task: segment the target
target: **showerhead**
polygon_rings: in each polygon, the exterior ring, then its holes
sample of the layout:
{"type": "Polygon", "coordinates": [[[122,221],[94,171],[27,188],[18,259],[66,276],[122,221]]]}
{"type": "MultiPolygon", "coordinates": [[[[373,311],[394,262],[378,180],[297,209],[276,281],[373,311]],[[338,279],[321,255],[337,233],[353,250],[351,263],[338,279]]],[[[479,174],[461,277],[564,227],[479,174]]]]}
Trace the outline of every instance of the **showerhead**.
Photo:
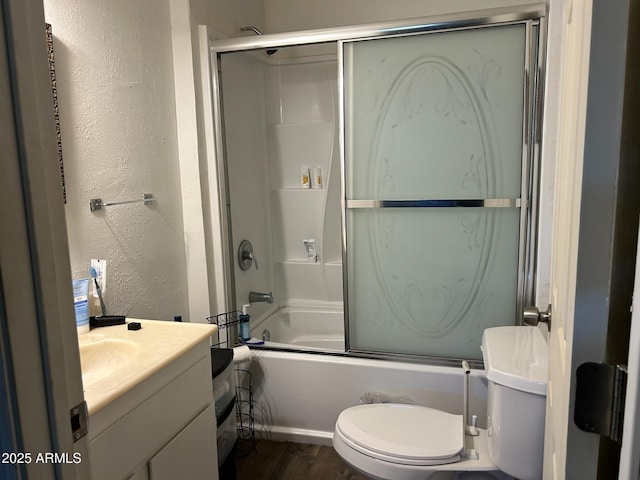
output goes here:
{"type": "Polygon", "coordinates": [[[259,30],[255,27],[251,26],[244,26],[239,29],[241,32],[252,31],[256,34],[258,35],[262,35],[261,31],[259,30]]]}
{"type": "MultiPolygon", "coordinates": [[[[241,32],[252,31],[257,35],[262,35],[261,31],[256,28],[257,27],[251,26],[244,26],[239,29],[241,32]]],[[[265,52],[269,56],[274,54],[279,50],[275,49],[266,49],[265,52]]]]}

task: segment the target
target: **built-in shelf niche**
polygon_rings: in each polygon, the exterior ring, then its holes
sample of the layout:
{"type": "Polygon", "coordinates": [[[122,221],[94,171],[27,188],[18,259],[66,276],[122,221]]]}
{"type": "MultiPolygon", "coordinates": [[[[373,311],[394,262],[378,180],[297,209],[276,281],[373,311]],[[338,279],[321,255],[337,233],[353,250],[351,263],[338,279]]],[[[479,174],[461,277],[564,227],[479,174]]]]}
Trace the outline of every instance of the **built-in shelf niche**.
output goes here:
{"type": "Polygon", "coordinates": [[[339,191],[339,162],[337,148],[336,61],[295,62],[279,65],[270,65],[266,68],[269,163],[275,268],[278,295],[282,299],[342,302],[342,279],[341,252],[339,246],[339,191]],[[302,188],[300,170],[307,167],[312,180],[315,167],[321,169],[323,188],[302,188]],[[315,238],[318,262],[308,262],[304,239],[315,238]],[[327,221],[333,224],[327,231],[327,221]],[[325,256],[325,247],[330,254],[325,256]]]}
{"type": "MultiPolygon", "coordinates": [[[[311,123],[272,125],[269,130],[269,142],[271,165],[271,186],[276,189],[285,188],[301,188],[300,175],[301,167],[308,167],[312,175],[314,168],[318,167],[322,169],[323,184],[327,177],[330,164],[333,146],[333,122],[315,122],[311,123]]],[[[324,190],[322,189],[307,189],[311,190],[324,190]]]]}

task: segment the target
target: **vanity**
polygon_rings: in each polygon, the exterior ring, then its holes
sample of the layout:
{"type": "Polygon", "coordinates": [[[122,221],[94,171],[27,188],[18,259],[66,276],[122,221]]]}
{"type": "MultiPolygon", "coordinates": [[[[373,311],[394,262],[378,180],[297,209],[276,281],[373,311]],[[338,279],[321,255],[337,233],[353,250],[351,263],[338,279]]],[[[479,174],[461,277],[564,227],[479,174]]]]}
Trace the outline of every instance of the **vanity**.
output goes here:
{"type": "Polygon", "coordinates": [[[126,324],[100,328],[79,336],[79,343],[84,391],[88,412],[88,431],[89,455],[92,480],[166,480],[179,478],[202,479],[217,479],[216,424],[211,375],[210,337],[218,331],[215,325],[131,319],[127,323],[138,322],[142,327],[138,330],[129,330],[126,324]]]}

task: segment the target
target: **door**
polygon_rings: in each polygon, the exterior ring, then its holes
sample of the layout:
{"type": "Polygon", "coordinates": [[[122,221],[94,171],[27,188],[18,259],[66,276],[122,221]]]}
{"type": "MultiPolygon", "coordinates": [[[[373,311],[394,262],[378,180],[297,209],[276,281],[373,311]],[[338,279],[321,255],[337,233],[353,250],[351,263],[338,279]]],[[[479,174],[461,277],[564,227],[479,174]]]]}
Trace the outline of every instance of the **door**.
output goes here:
{"type": "Polygon", "coordinates": [[[536,78],[539,19],[503,24],[476,25],[467,29],[453,29],[419,35],[385,37],[343,42],[342,59],[344,144],[345,300],[349,351],[358,352],[479,360],[482,331],[490,327],[515,324],[521,299],[527,219],[529,166],[532,159],[531,126],[535,124],[531,78],[536,78]]]}
{"type": "Polygon", "coordinates": [[[627,20],[629,5],[625,2],[583,1],[551,1],[549,63],[562,66],[556,83],[550,71],[548,89],[559,88],[560,108],[547,106],[547,116],[557,114],[557,132],[547,132],[546,142],[557,142],[555,155],[557,159],[552,263],[551,300],[553,311],[549,341],[549,378],[545,435],[544,479],[616,478],[610,475],[618,466],[608,464],[600,453],[600,436],[578,430],[573,421],[573,412],[576,368],[584,362],[605,362],[611,300],[615,295],[611,283],[614,260],[614,235],[616,203],[620,201],[619,181],[620,137],[623,115],[627,20]],[[560,48],[552,42],[561,37],[560,48]]]}
{"type": "Polygon", "coordinates": [[[0,362],[2,380],[0,406],[3,421],[0,433],[2,440],[2,478],[30,478],[89,478],[89,462],[86,436],[74,441],[70,411],[84,402],[71,287],[71,278],[57,152],[51,86],[46,54],[44,12],[39,0],[8,0],[0,3],[0,147],[2,154],[0,165],[0,224],[2,228],[0,247],[0,362]]]}
{"type": "Polygon", "coordinates": [[[635,281],[633,297],[635,301],[632,316],[632,322],[629,339],[628,372],[628,378],[625,408],[625,427],[623,433],[622,446],[620,459],[619,480],[640,478],[640,242],[638,242],[639,249],[636,255],[636,264],[635,281]]]}

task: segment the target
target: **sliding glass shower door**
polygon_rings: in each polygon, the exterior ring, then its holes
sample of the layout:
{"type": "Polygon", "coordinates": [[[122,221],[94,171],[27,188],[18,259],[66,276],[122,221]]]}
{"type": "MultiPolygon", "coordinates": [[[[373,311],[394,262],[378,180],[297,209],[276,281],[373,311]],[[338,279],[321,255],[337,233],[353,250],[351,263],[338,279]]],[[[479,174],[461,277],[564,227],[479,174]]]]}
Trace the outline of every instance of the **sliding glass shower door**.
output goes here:
{"type": "Polygon", "coordinates": [[[345,308],[349,351],[359,352],[475,359],[481,358],[480,341],[484,328],[517,323],[518,302],[522,295],[522,280],[532,123],[530,71],[537,42],[531,22],[342,42],[343,116],[343,160],[345,251],[345,308]]]}

